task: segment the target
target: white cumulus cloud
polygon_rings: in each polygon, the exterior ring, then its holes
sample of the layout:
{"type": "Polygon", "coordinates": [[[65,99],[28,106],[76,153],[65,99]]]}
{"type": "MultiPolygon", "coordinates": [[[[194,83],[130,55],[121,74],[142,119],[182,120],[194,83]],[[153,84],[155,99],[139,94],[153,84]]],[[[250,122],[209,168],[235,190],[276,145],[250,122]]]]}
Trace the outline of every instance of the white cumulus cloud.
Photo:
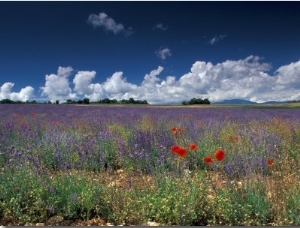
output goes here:
{"type": "Polygon", "coordinates": [[[5,82],[0,88],[0,100],[5,99],[9,99],[15,101],[23,101],[21,102],[29,101],[33,98],[34,88],[30,86],[26,86],[26,87],[21,89],[20,92],[12,92],[12,88],[14,87],[14,83],[10,82],[5,82]]]}
{"type": "Polygon", "coordinates": [[[282,66],[275,72],[277,77],[277,82],[276,80],[277,88],[278,89],[294,88],[299,89],[300,85],[300,61],[296,62],[294,62],[289,64],[289,65],[282,66]]]}
{"type": "Polygon", "coordinates": [[[94,79],[96,75],[96,71],[79,71],[75,76],[73,80],[74,87],[74,91],[78,93],[79,95],[83,95],[88,98],[92,101],[96,101],[99,100],[105,96],[106,96],[106,94],[101,84],[99,83],[91,83],[93,79],[94,79]]]}
{"type": "Polygon", "coordinates": [[[158,49],[155,53],[159,58],[163,60],[166,59],[166,58],[171,56],[171,50],[168,48],[162,48],[158,49]]]}
{"type": "Polygon", "coordinates": [[[95,78],[96,72],[94,71],[79,71],[75,76],[73,80],[74,86],[75,84],[74,91],[81,95],[84,94],[91,94],[93,91],[93,86],[91,85],[91,81],[95,78]]]}
{"type": "Polygon", "coordinates": [[[73,70],[72,67],[59,67],[57,73],[58,74],[54,74],[46,75],[45,78],[45,86],[44,86],[40,88],[42,92],[42,96],[47,96],[52,102],[56,100],[65,101],[63,100],[72,99],[76,99],[77,95],[74,93],[72,93],[72,89],[69,86],[69,81],[68,79],[71,74],[73,70]]]}
{"type": "MultiPolygon", "coordinates": [[[[43,94],[51,100],[62,99],[62,100],[73,99],[80,97],[88,97],[92,101],[96,101],[100,99],[107,98],[120,100],[132,98],[142,100],[147,100],[150,104],[177,103],[194,98],[207,98],[213,102],[228,99],[243,99],[258,102],[263,102],[272,100],[277,101],[296,100],[300,100],[300,60],[278,68],[273,75],[270,74],[271,64],[262,62],[262,58],[250,55],[244,59],[236,60],[228,60],[214,65],[210,62],[196,61],[186,73],[178,77],[171,75],[164,77],[160,76],[165,69],[160,66],[144,75],[143,81],[139,85],[128,82],[121,71],[114,73],[103,82],[93,83],[96,78],[96,71],[78,71],[73,78],[74,94],[69,86],[69,79],[72,71],[72,67],[60,67],[57,74],[46,75],[46,80],[45,87],[42,87],[43,94]]],[[[13,85],[5,83],[1,88],[1,93],[0,97],[5,98],[12,94],[11,89],[13,85]]]]}
{"type": "Polygon", "coordinates": [[[137,89],[137,85],[132,84],[127,82],[123,76],[123,72],[115,72],[111,77],[107,78],[105,82],[101,83],[92,83],[92,81],[96,75],[96,71],[79,71],[75,76],[73,80],[74,87],[74,91],[78,94],[88,98],[92,101],[97,101],[104,98],[108,97],[112,99],[116,99],[119,100],[123,98],[129,92],[135,91],[137,89]]]}
{"type": "Polygon", "coordinates": [[[122,78],[123,72],[115,72],[114,74],[103,83],[103,87],[106,92],[110,94],[115,94],[126,93],[132,91],[134,91],[137,87],[136,85],[129,83],[125,80],[127,79],[123,77],[122,78]]]}
{"type": "Polygon", "coordinates": [[[133,33],[132,28],[125,29],[124,25],[120,23],[116,23],[114,19],[108,16],[106,13],[102,12],[97,15],[95,14],[90,14],[87,21],[95,27],[101,27],[108,31],[110,31],[116,34],[123,32],[127,35],[129,35],[133,33]]]}

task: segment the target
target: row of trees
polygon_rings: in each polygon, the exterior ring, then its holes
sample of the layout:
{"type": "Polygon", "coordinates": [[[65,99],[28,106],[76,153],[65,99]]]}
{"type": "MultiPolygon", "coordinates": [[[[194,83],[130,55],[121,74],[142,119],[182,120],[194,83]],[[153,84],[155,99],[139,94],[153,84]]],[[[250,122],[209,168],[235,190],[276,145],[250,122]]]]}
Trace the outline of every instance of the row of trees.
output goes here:
{"type": "MultiPolygon", "coordinates": [[[[75,101],[75,100],[68,99],[64,104],[147,104],[149,103],[145,100],[135,100],[132,98],[127,99],[129,100],[124,99],[120,100],[105,98],[95,102],[90,102],[90,98],[83,98],[85,99],[75,101]]],[[[182,102],[182,105],[186,105],[205,104],[210,104],[210,101],[207,99],[196,98],[192,98],[191,100],[182,102]]],[[[8,99],[2,99],[4,100],[0,100],[0,104],[35,104],[39,103],[36,100],[23,102],[21,101],[15,101],[8,99]]],[[[56,100],[56,101],[52,103],[51,101],[45,102],[41,102],[44,104],[60,104],[59,100],[56,100]]]]}
{"type": "Polygon", "coordinates": [[[199,99],[195,98],[193,98],[189,101],[184,101],[183,100],[182,105],[188,105],[203,104],[210,104],[210,101],[208,99],[204,99],[198,98],[199,99]]]}
{"type": "Polygon", "coordinates": [[[111,99],[107,98],[101,99],[98,101],[94,102],[90,102],[89,98],[85,98],[82,100],[74,101],[69,99],[69,100],[66,101],[67,104],[91,104],[89,103],[96,104],[147,104],[149,103],[145,100],[135,100],[132,98],[127,99],[129,100],[123,99],[119,101],[115,99],[111,99]]]}
{"type": "Polygon", "coordinates": [[[1,101],[0,99],[0,104],[37,104],[37,101],[36,100],[23,102],[24,101],[15,101],[8,99],[2,99],[1,101]]]}
{"type": "Polygon", "coordinates": [[[59,100],[54,101],[56,102],[47,101],[41,102],[37,102],[36,100],[28,101],[28,100],[24,102],[25,101],[14,101],[10,99],[2,99],[1,101],[0,99],[0,104],[59,104],[59,100]]]}
{"type": "MultiPolygon", "coordinates": [[[[129,100],[123,99],[119,101],[115,99],[111,99],[107,98],[94,102],[90,102],[90,99],[88,98],[83,98],[85,99],[75,101],[75,100],[68,99],[65,103],[64,101],[63,104],[147,104],[149,103],[145,100],[135,100],[132,98],[127,99],[129,100]]],[[[57,100],[54,102],[49,101],[47,102],[37,102],[36,100],[23,102],[24,101],[15,101],[8,99],[2,99],[1,101],[0,99],[0,104],[43,104],[60,104],[60,102],[61,101],[57,100]]]]}

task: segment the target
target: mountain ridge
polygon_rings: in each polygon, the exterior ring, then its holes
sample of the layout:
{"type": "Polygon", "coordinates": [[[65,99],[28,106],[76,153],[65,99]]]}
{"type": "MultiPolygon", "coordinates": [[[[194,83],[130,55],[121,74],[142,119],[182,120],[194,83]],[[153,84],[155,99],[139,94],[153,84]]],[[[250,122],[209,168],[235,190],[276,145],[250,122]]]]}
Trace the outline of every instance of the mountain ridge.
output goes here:
{"type": "Polygon", "coordinates": [[[279,101],[269,101],[261,103],[254,102],[242,99],[227,99],[220,101],[216,102],[212,102],[212,104],[246,104],[250,105],[255,104],[283,104],[288,102],[286,101],[281,102],[279,101]]]}

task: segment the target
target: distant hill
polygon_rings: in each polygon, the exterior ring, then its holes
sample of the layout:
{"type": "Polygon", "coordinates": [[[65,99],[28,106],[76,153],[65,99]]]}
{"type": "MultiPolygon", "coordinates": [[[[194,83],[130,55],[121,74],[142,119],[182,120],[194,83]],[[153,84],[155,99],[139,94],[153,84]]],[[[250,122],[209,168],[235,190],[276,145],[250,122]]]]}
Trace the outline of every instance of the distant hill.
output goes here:
{"type": "Polygon", "coordinates": [[[231,99],[229,100],[225,100],[217,102],[212,103],[214,104],[258,104],[255,102],[253,102],[241,99],[231,99]]]}
{"type": "Polygon", "coordinates": [[[230,100],[225,100],[217,102],[212,103],[215,104],[226,104],[224,105],[229,104],[227,105],[233,104],[231,105],[237,104],[241,104],[239,105],[246,104],[244,105],[248,104],[250,105],[251,104],[285,104],[289,102],[285,101],[281,101],[283,102],[277,101],[269,101],[261,103],[258,103],[254,102],[241,99],[228,99],[230,100]]]}

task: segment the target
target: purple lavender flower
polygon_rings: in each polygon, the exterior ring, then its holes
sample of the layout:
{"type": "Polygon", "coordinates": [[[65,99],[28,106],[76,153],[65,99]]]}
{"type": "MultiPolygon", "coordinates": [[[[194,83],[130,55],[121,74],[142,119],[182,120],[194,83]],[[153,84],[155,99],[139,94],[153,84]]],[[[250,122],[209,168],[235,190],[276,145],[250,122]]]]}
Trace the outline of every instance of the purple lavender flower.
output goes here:
{"type": "Polygon", "coordinates": [[[71,195],[71,200],[73,203],[77,203],[76,202],[78,198],[78,194],[76,193],[75,193],[71,195]]]}

